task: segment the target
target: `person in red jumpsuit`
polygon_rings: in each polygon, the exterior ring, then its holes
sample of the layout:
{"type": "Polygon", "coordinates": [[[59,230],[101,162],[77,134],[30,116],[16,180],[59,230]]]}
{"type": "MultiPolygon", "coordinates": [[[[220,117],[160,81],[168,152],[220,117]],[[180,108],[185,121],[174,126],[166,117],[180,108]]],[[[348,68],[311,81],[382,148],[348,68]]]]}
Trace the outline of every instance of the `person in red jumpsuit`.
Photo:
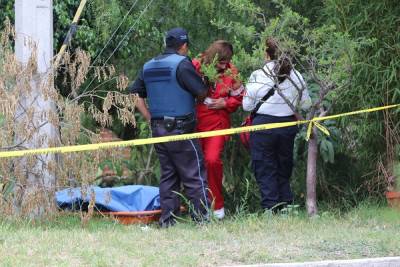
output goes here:
{"type": "MultiPolygon", "coordinates": [[[[205,52],[202,53],[199,58],[192,61],[196,69],[209,86],[207,97],[204,102],[197,104],[196,109],[197,118],[198,122],[197,127],[198,132],[226,129],[231,127],[230,114],[235,111],[241,105],[243,96],[242,95],[244,88],[238,77],[238,71],[231,61],[233,53],[233,47],[229,42],[222,40],[217,40],[210,45],[205,52]],[[216,76],[215,74],[214,81],[205,75],[203,67],[211,64],[215,64],[216,76]]],[[[221,157],[225,142],[230,137],[226,136],[217,136],[200,139],[205,160],[208,178],[209,192],[210,199],[213,203],[215,217],[221,219],[225,216],[224,203],[224,198],[222,193],[223,171],[223,165],[221,157]]]]}

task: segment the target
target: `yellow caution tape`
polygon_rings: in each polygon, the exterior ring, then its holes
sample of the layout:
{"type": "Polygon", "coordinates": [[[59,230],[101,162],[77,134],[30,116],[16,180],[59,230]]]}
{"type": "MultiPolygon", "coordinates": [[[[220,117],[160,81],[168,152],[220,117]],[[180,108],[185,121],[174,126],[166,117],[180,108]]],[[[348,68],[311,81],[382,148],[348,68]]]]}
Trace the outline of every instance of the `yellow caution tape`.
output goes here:
{"type": "Polygon", "coordinates": [[[342,117],[354,115],[379,111],[387,109],[395,108],[400,106],[400,104],[393,104],[395,105],[390,105],[386,106],[367,109],[355,111],[344,113],[333,115],[320,117],[316,117],[309,121],[303,122],[305,123],[309,123],[307,131],[306,139],[307,141],[310,139],[311,133],[313,126],[315,126],[325,134],[329,136],[330,135],[328,130],[317,121],[320,121],[336,119],[342,117]]]}
{"type": "Polygon", "coordinates": [[[313,119],[309,122],[309,123],[306,136],[306,141],[309,141],[313,127],[314,126],[315,126],[325,134],[329,136],[330,136],[330,134],[327,128],[323,126],[318,122],[313,119]]]}
{"type": "Polygon", "coordinates": [[[141,139],[93,144],[44,148],[14,151],[10,151],[0,152],[0,158],[4,158],[19,157],[31,155],[37,155],[51,153],[68,153],[75,152],[92,151],[100,149],[134,146],[169,142],[218,136],[236,134],[240,133],[288,127],[297,125],[308,124],[307,139],[310,137],[312,129],[314,125],[320,130],[329,136],[329,131],[318,122],[321,121],[335,119],[342,117],[359,114],[372,112],[399,107],[400,104],[386,106],[361,110],[334,115],[314,118],[311,120],[296,121],[292,122],[274,123],[243,127],[212,131],[178,135],[141,139]]]}

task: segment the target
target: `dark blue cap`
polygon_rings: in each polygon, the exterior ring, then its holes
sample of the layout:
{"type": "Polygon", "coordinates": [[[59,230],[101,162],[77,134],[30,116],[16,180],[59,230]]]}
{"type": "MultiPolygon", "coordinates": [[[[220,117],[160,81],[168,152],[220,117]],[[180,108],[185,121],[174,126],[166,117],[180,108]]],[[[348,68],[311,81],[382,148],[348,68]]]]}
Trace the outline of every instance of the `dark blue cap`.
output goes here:
{"type": "Polygon", "coordinates": [[[176,28],[170,29],[166,34],[165,41],[166,39],[166,43],[173,42],[184,43],[188,43],[189,41],[188,34],[186,30],[182,28],[178,27],[176,28]]]}

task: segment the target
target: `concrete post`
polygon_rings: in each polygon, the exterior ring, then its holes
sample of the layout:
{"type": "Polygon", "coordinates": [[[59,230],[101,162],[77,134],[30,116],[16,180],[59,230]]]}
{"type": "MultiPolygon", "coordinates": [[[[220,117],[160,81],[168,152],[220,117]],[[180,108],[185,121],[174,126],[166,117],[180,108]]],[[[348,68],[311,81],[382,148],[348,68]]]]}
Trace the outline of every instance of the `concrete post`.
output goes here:
{"type": "MultiPolygon", "coordinates": [[[[58,132],[57,128],[48,121],[49,114],[56,111],[55,106],[51,99],[47,97],[54,88],[52,80],[53,40],[53,0],[15,0],[16,56],[20,63],[25,66],[29,62],[30,58],[36,54],[37,68],[32,77],[29,88],[22,88],[24,93],[20,96],[20,108],[16,118],[17,123],[26,124],[27,132],[33,129],[34,133],[30,138],[26,139],[26,133],[17,133],[17,142],[24,140],[23,146],[30,148],[46,147],[56,143],[58,132]],[[33,111],[33,116],[29,117],[27,110],[33,111]]],[[[35,216],[40,215],[49,208],[53,206],[53,195],[55,187],[55,182],[54,167],[54,155],[40,155],[33,167],[26,167],[27,183],[27,189],[24,193],[25,197],[22,202],[31,202],[32,211],[35,216]],[[32,205],[30,196],[35,196],[37,202],[32,205]]],[[[26,165],[26,159],[22,159],[20,163],[26,165]]],[[[23,85],[29,87],[26,83],[23,85]]]]}
{"type": "Polygon", "coordinates": [[[23,63],[27,63],[32,53],[32,49],[30,41],[34,42],[37,46],[37,52],[38,72],[43,74],[48,72],[53,56],[53,0],[15,0],[15,7],[16,19],[15,24],[17,36],[16,45],[16,54],[19,61],[23,63]]]}

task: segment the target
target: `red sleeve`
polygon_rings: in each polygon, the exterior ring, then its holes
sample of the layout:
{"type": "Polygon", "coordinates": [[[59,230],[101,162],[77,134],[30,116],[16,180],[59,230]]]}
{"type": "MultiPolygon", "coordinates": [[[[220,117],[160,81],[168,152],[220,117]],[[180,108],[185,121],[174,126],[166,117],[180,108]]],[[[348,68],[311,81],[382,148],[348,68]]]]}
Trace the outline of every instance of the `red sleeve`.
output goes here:
{"type": "Polygon", "coordinates": [[[241,94],[237,96],[229,96],[226,100],[226,105],[225,109],[229,112],[231,113],[237,110],[240,105],[241,107],[242,103],[243,95],[241,94]]]}
{"type": "MultiPolygon", "coordinates": [[[[238,108],[238,107],[242,105],[243,94],[239,94],[241,95],[233,96],[229,96],[226,100],[226,110],[231,113],[236,111],[238,108]]],[[[234,76],[238,75],[238,69],[231,63],[230,62],[229,68],[230,68],[232,73],[234,76]]],[[[232,79],[231,81],[232,85],[236,82],[232,79]]]]}
{"type": "Polygon", "coordinates": [[[199,60],[198,59],[194,59],[193,58],[192,63],[194,66],[196,70],[196,72],[202,76],[201,69],[201,64],[199,60]]]}

